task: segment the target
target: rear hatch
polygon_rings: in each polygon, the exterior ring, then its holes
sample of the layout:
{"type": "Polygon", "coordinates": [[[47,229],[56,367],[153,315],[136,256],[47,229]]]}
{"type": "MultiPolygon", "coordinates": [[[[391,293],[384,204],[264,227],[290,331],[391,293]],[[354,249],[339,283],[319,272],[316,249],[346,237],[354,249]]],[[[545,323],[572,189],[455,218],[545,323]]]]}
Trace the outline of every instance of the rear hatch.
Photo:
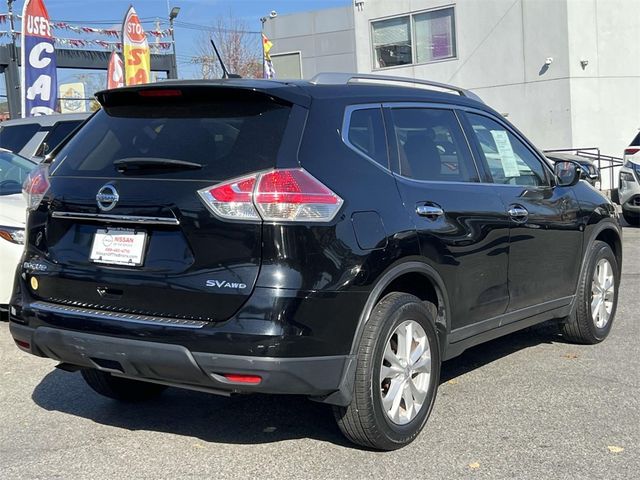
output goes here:
{"type": "Polygon", "coordinates": [[[50,188],[45,201],[49,202],[32,215],[29,248],[49,259],[49,273],[41,277],[35,296],[47,301],[129,313],[218,321],[232,317],[251,293],[261,264],[261,223],[220,220],[207,209],[197,192],[220,182],[252,172],[274,168],[292,106],[289,102],[254,90],[222,87],[172,88],[155,87],[102,94],[103,108],[60,151],[50,169],[50,188]],[[45,234],[38,245],[32,244],[39,231],[45,234]],[[38,221],[46,227],[38,230],[38,221]]]}

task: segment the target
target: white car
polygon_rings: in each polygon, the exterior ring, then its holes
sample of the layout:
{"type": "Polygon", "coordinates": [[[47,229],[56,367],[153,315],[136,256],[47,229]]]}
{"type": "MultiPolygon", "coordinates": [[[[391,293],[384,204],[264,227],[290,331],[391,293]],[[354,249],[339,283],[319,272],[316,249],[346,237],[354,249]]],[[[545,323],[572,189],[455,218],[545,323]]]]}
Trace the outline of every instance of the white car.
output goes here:
{"type": "Polygon", "coordinates": [[[620,180],[618,192],[623,215],[628,224],[636,226],[640,226],[640,132],[624,152],[624,163],[620,171],[620,180]]]}
{"type": "Polygon", "coordinates": [[[26,218],[26,202],[22,194],[22,184],[30,172],[37,164],[30,160],[0,148],[0,310],[6,310],[11,296],[16,268],[20,260],[24,245],[24,230],[26,218]]]}

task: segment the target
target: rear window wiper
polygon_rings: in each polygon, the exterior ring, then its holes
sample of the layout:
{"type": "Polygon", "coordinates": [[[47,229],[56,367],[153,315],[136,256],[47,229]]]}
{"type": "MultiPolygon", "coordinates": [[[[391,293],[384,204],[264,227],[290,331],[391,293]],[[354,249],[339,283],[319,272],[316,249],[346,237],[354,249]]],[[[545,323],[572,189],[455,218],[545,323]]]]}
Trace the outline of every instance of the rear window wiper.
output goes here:
{"type": "Polygon", "coordinates": [[[203,165],[198,163],[181,160],[164,158],[144,157],[132,157],[116,160],[112,163],[119,172],[134,170],[140,170],[147,169],[151,170],[158,169],[199,169],[203,168],[203,165]]]}

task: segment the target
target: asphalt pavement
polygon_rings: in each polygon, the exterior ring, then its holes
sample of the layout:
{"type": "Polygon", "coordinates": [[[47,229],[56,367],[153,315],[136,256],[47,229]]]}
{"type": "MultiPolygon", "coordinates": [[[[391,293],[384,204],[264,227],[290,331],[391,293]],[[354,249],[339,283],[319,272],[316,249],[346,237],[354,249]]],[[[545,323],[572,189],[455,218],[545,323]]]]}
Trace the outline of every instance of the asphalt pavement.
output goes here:
{"type": "Polygon", "coordinates": [[[0,323],[0,479],[70,478],[234,478],[429,479],[483,478],[580,479],[640,479],[640,229],[624,229],[624,264],[617,317],[610,337],[597,347],[566,344],[551,325],[544,325],[473,348],[443,366],[443,378],[432,416],[421,436],[411,445],[398,451],[383,453],[359,449],[344,441],[328,407],[297,397],[248,396],[228,398],[170,388],[157,401],[127,406],[94,395],[78,374],[54,370],[55,362],[21,353],[12,343],[6,322],[0,323]]]}

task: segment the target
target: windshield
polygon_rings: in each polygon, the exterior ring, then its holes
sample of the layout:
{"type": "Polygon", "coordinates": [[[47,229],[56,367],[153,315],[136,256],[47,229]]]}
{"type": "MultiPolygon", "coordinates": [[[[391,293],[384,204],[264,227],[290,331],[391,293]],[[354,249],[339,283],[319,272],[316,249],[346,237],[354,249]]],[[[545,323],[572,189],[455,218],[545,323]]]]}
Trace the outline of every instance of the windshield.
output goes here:
{"type": "Polygon", "coordinates": [[[40,124],[35,123],[21,125],[5,126],[0,127],[0,147],[14,152],[18,152],[27,144],[40,128],[40,124]]]}
{"type": "Polygon", "coordinates": [[[23,183],[29,173],[37,164],[25,158],[7,151],[0,151],[0,195],[7,195],[21,193],[23,183]]]}

